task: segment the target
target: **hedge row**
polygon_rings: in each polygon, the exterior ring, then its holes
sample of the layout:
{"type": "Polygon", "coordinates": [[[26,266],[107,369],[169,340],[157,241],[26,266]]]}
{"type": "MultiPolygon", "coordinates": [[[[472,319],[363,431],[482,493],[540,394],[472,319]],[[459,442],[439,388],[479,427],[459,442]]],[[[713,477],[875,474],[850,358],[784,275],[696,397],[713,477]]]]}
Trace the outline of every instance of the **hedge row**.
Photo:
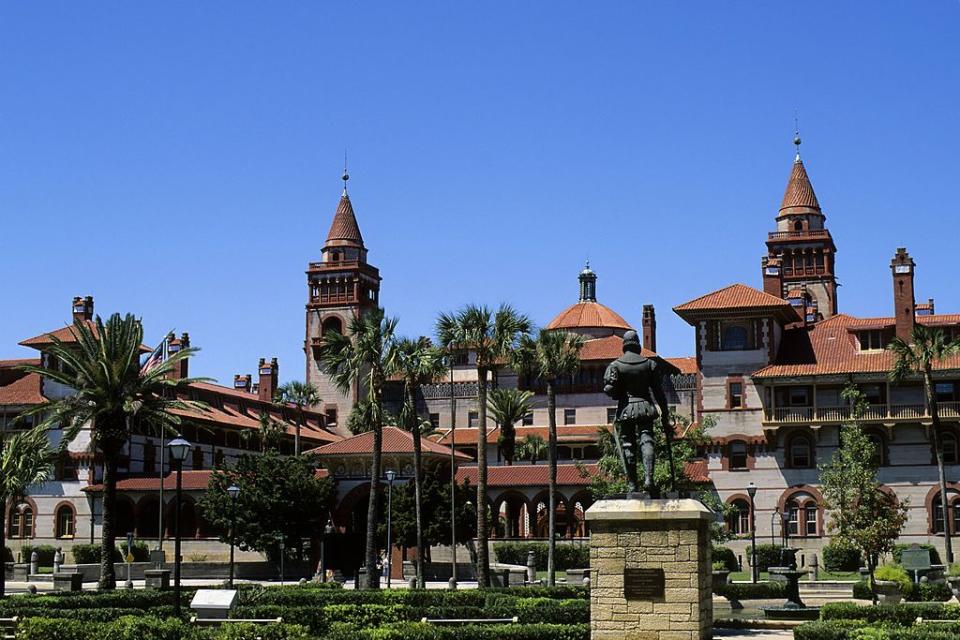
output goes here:
{"type": "Polygon", "coordinates": [[[376,604],[383,605],[400,604],[414,607],[449,606],[465,606],[486,607],[490,601],[502,596],[513,598],[544,598],[558,600],[580,599],[586,601],[590,596],[586,587],[569,585],[554,587],[528,587],[479,590],[367,590],[317,589],[296,587],[280,588],[256,588],[240,590],[238,600],[240,604],[249,605],[267,604],[291,606],[323,606],[337,604],[376,604]]]}
{"type": "Polygon", "coordinates": [[[735,572],[740,570],[740,566],[736,554],[730,548],[719,546],[715,546],[712,550],[712,557],[713,563],[722,562],[728,571],[735,572]]]}
{"type": "Polygon", "coordinates": [[[859,550],[850,547],[837,544],[829,544],[824,546],[822,551],[823,563],[824,568],[828,571],[835,572],[844,572],[857,571],[862,565],[862,559],[859,550]]]}
{"type": "Polygon", "coordinates": [[[884,622],[905,625],[911,624],[918,618],[929,620],[955,620],[960,621],[960,605],[930,602],[926,603],[904,603],[893,606],[865,607],[850,602],[826,603],[821,610],[821,619],[826,621],[833,620],[859,620],[871,623],[884,622]]]}
{"type": "Polygon", "coordinates": [[[779,582],[767,581],[769,582],[747,583],[728,583],[724,584],[714,583],[713,593],[727,598],[733,600],[770,599],[785,597],[785,585],[779,582]]]}
{"type": "Polygon", "coordinates": [[[882,627],[866,626],[862,621],[850,620],[835,620],[833,621],[817,621],[804,623],[794,628],[794,640],[956,640],[960,635],[960,623],[920,625],[909,627],[886,626],[882,627]]]}
{"type": "MultiPolygon", "coordinates": [[[[23,595],[0,601],[0,617],[8,617],[17,615],[16,611],[26,609],[41,611],[70,610],[91,608],[130,609],[142,612],[158,607],[170,606],[174,605],[175,595],[174,591],[136,590],[116,590],[103,592],[69,592],[57,595],[23,595]]],[[[189,602],[195,593],[195,589],[182,589],[182,602],[189,602]]]]}
{"type": "MultiPolygon", "coordinates": [[[[47,640],[53,637],[62,640],[201,640],[310,640],[311,636],[307,629],[299,625],[285,623],[281,625],[253,625],[233,623],[216,628],[198,628],[176,619],[163,620],[145,616],[127,616],[110,623],[57,619],[34,618],[23,621],[18,629],[18,640],[47,640]]],[[[564,625],[554,624],[530,624],[491,626],[467,625],[454,628],[434,626],[420,623],[399,622],[372,629],[360,629],[348,624],[333,625],[324,635],[324,640],[589,640],[589,624],[564,625]]]]}
{"type": "MultiPolygon", "coordinates": [[[[921,584],[910,583],[909,587],[903,594],[904,600],[908,602],[945,602],[951,599],[952,593],[948,585],[941,583],[919,583],[921,584]]],[[[853,589],[853,598],[861,600],[872,600],[872,592],[868,581],[862,580],[854,584],[853,589]]]]}
{"type": "MultiPolygon", "coordinates": [[[[503,542],[494,544],[494,550],[498,561],[502,563],[527,566],[528,553],[533,550],[537,569],[542,570],[547,570],[548,543],[543,542],[503,542]]],[[[566,543],[557,543],[555,549],[555,566],[556,570],[564,571],[570,569],[589,568],[589,546],[566,543]]]]}
{"type": "MultiPolygon", "coordinates": [[[[102,555],[101,550],[102,548],[100,544],[77,544],[72,547],[71,551],[75,564],[100,564],[102,555]]],[[[149,548],[146,542],[135,541],[133,547],[134,562],[144,562],[149,561],[149,548]]],[[[127,549],[126,540],[119,547],[114,549],[113,562],[123,562],[125,558],[127,549]]]]}
{"type": "Polygon", "coordinates": [[[33,552],[36,551],[38,555],[38,565],[41,567],[52,567],[56,548],[50,545],[36,545],[22,544],[19,553],[24,563],[29,563],[33,552]]]}

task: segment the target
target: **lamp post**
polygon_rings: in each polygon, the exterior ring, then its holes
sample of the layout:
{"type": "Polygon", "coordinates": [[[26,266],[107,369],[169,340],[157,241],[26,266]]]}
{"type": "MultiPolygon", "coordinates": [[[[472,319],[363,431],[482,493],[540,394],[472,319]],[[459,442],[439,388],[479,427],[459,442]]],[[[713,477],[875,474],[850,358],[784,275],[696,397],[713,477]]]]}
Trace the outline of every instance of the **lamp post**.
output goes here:
{"type": "Polygon", "coordinates": [[[788,505],[781,514],[782,524],[781,535],[782,533],[782,543],[783,549],[786,549],[789,537],[789,524],[792,510],[788,505]]]}
{"type": "Polygon", "coordinates": [[[451,542],[452,572],[448,585],[450,589],[457,589],[456,528],[456,469],[455,446],[456,410],[454,389],[453,350],[454,343],[452,341],[448,346],[448,363],[450,370],[450,406],[451,428],[450,432],[451,496],[451,542]]]}
{"type": "Polygon", "coordinates": [[[180,531],[182,488],[182,466],[192,447],[188,441],[179,436],[168,443],[172,460],[176,463],[176,480],[174,526],[175,545],[174,552],[174,578],[175,600],[175,616],[180,618],[181,612],[181,538],[180,531]]]}
{"type": "Polygon", "coordinates": [[[397,473],[391,469],[385,472],[388,483],[388,503],[387,526],[387,588],[391,588],[392,560],[392,533],[391,529],[392,523],[392,487],[397,473]]]}
{"type": "Polygon", "coordinates": [[[321,581],[325,583],[327,579],[325,553],[325,546],[326,538],[334,532],[334,526],[330,517],[324,528],[321,538],[321,545],[320,549],[321,555],[320,563],[321,581]]]}
{"type": "Polygon", "coordinates": [[[750,499],[750,522],[751,544],[751,576],[753,584],[758,582],[758,571],[756,553],[755,501],[755,496],[757,492],[757,487],[752,481],[748,483],[747,492],[750,499]]]}
{"type": "Polygon", "coordinates": [[[230,590],[234,588],[234,577],[235,573],[234,562],[235,536],[237,502],[241,489],[236,484],[232,484],[227,490],[231,503],[230,547],[229,585],[230,590]]]}

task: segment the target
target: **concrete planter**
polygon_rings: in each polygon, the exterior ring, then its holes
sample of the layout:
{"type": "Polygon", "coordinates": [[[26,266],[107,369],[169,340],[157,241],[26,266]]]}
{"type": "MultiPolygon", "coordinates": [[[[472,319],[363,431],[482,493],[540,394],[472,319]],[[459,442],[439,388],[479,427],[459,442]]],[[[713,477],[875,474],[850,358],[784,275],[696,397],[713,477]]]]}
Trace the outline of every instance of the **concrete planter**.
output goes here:
{"type": "Polygon", "coordinates": [[[164,590],[169,589],[170,585],[170,579],[171,571],[167,569],[148,569],[144,571],[144,575],[146,587],[164,590]]]}
{"type": "Polygon", "coordinates": [[[729,578],[730,570],[713,570],[712,573],[713,583],[714,585],[723,584],[728,584],[729,578]]]}
{"type": "Polygon", "coordinates": [[[955,600],[960,601],[960,576],[955,576],[953,577],[948,577],[947,582],[953,594],[955,600]]]}
{"type": "Polygon", "coordinates": [[[53,582],[53,587],[55,591],[69,591],[74,592],[82,590],[83,578],[82,574],[75,572],[59,572],[53,574],[52,578],[53,582]]]}
{"type": "Polygon", "coordinates": [[[891,605],[899,604],[902,600],[903,595],[901,589],[900,584],[894,581],[887,581],[875,580],[875,592],[879,598],[880,604],[891,605]]]}

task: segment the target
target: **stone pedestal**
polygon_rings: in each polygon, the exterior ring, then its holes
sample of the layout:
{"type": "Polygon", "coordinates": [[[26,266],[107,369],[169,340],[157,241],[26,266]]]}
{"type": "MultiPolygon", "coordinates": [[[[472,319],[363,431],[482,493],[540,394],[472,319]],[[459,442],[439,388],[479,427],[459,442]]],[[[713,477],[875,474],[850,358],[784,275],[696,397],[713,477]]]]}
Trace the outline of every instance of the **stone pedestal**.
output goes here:
{"type": "Polygon", "coordinates": [[[585,515],[591,530],[590,553],[591,575],[591,640],[709,640],[712,636],[712,593],[710,524],[715,518],[714,513],[698,501],[690,499],[604,499],[590,507],[585,515]]]}
{"type": "Polygon", "coordinates": [[[69,591],[74,592],[81,591],[83,582],[82,580],[83,576],[78,572],[55,572],[53,575],[53,587],[54,591],[69,591]]]}
{"type": "Polygon", "coordinates": [[[144,571],[145,585],[148,588],[154,588],[164,590],[169,589],[170,585],[170,570],[164,569],[148,569],[144,571]]]}

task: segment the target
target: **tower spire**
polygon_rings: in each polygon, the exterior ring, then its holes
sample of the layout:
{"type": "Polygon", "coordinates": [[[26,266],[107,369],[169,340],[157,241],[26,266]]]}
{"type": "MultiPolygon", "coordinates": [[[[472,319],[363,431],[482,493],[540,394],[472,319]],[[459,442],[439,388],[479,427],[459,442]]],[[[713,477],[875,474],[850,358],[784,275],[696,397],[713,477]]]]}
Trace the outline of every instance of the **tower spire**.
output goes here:
{"type": "Polygon", "coordinates": [[[800,136],[799,127],[799,121],[797,116],[795,116],[795,135],[793,141],[794,146],[795,144],[796,150],[795,163],[801,162],[800,147],[802,141],[800,136]]]}
{"type": "Polygon", "coordinates": [[[347,151],[345,148],[344,153],[344,167],[342,175],[342,180],[344,184],[342,196],[347,196],[347,183],[349,179],[349,175],[347,169],[347,151]]]}
{"type": "Polygon", "coordinates": [[[580,273],[578,277],[580,285],[580,294],[579,298],[580,302],[596,302],[596,284],[597,276],[590,268],[588,258],[584,268],[580,273]]]}

